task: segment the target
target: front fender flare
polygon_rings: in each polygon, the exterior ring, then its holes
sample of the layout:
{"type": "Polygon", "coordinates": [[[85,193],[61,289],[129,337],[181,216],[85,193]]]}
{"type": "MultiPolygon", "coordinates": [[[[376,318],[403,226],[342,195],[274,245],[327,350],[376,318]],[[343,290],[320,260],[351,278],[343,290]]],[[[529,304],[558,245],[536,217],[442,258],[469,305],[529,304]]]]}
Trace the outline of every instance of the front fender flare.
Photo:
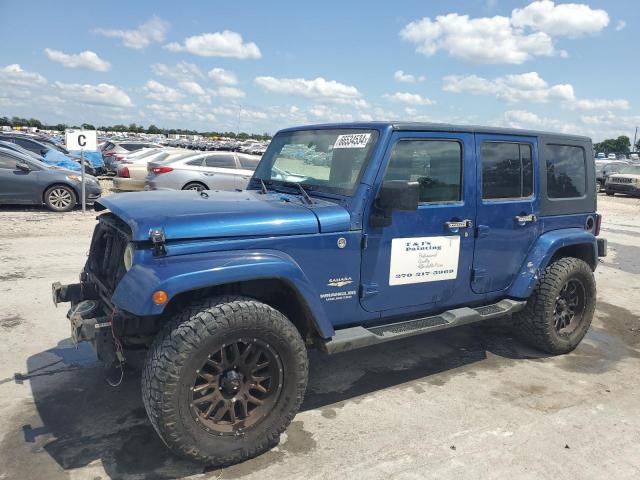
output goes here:
{"type": "Polygon", "coordinates": [[[530,296],[540,276],[558,250],[566,246],[579,245],[591,245],[594,250],[594,258],[597,258],[597,242],[596,237],[592,233],[580,228],[566,228],[547,232],[540,236],[530,251],[508,293],[509,297],[520,299],[525,299],[530,296]]]}
{"type": "Polygon", "coordinates": [[[115,290],[111,300],[120,309],[138,316],[158,315],[162,313],[166,305],[156,305],[152,300],[153,291],[161,290],[167,292],[169,300],[180,293],[223,284],[261,279],[277,278],[286,281],[298,292],[309,308],[319,333],[326,339],[334,334],[334,330],[326,315],[317,293],[295,260],[283,252],[274,250],[243,250],[237,251],[211,252],[204,254],[180,255],[154,259],[147,263],[136,264],[125,274],[115,290]]]}

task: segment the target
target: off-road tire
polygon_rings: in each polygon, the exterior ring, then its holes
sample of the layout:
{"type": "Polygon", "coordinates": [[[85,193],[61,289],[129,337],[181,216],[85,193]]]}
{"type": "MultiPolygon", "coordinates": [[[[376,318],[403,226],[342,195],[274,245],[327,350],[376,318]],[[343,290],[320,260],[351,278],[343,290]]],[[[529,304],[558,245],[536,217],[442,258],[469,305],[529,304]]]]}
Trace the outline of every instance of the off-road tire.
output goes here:
{"type": "Polygon", "coordinates": [[[308,378],[308,360],[305,344],[295,326],[280,312],[267,305],[247,297],[231,296],[220,296],[194,302],[173,318],[157,336],[148,354],[142,376],[142,392],[143,402],[151,423],[165,444],[177,454],[208,465],[223,466],[241,462],[258,455],[278,444],[280,437],[295,416],[302,402],[308,378]],[[208,432],[194,420],[189,405],[192,384],[189,379],[194,368],[202,368],[197,364],[226,342],[241,337],[255,337],[271,345],[280,358],[283,370],[281,390],[271,411],[256,425],[239,435],[221,436],[208,432]]]}
{"type": "Polygon", "coordinates": [[[570,257],[565,257],[555,261],[546,267],[524,309],[513,316],[515,334],[526,343],[545,352],[552,354],[564,354],[574,350],[587,333],[592,320],[596,304],[596,285],[593,273],[589,265],[583,260],[570,257]],[[554,311],[561,289],[572,278],[579,280],[585,288],[585,299],[582,319],[574,331],[568,334],[559,333],[555,328],[554,319],[554,311]]]}
{"type": "Polygon", "coordinates": [[[67,185],[58,184],[50,187],[46,190],[43,196],[44,202],[48,209],[55,212],[67,212],[75,208],[77,201],[77,196],[73,188],[67,185]]]}

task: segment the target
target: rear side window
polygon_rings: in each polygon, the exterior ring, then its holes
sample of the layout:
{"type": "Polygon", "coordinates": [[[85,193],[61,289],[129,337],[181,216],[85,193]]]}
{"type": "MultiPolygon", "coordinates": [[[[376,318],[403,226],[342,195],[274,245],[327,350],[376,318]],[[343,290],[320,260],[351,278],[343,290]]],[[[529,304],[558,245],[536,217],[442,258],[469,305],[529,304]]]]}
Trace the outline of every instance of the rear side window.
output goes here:
{"type": "Polygon", "coordinates": [[[257,167],[258,164],[260,160],[259,158],[254,158],[242,156],[239,156],[239,159],[242,170],[243,169],[254,171],[257,167]]]}
{"type": "Polygon", "coordinates": [[[187,161],[187,165],[192,166],[202,166],[203,164],[203,160],[201,157],[200,159],[192,160],[188,162],[187,161]]]}
{"type": "Polygon", "coordinates": [[[462,149],[460,142],[447,140],[402,140],[394,145],[387,170],[383,181],[395,180],[414,181],[420,182],[420,196],[419,201],[423,203],[450,202],[461,201],[462,149]]]}
{"type": "Polygon", "coordinates": [[[504,142],[484,142],[481,147],[482,175],[482,199],[491,199],[525,198],[531,196],[533,192],[533,170],[531,145],[527,144],[504,142]]]}
{"type": "Polygon", "coordinates": [[[205,166],[210,167],[225,168],[234,169],[236,168],[235,159],[232,155],[216,155],[214,156],[210,156],[206,158],[205,162],[205,166]]]}
{"type": "Polygon", "coordinates": [[[546,145],[547,156],[546,160],[547,176],[547,194],[549,198],[578,198],[584,196],[586,192],[586,168],[585,153],[583,147],[564,145],[546,145]]]}

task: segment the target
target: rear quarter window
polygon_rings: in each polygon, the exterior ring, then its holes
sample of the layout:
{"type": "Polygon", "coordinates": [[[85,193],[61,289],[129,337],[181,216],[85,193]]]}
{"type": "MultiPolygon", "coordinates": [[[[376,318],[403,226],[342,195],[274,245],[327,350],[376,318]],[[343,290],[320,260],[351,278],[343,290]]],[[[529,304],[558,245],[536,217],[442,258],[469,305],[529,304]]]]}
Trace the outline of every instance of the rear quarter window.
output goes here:
{"type": "Polygon", "coordinates": [[[584,149],[582,147],[569,145],[557,145],[551,144],[546,146],[547,190],[547,194],[550,199],[567,198],[578,198],[583,197],[586,193],[586,158],[584,149]]]}

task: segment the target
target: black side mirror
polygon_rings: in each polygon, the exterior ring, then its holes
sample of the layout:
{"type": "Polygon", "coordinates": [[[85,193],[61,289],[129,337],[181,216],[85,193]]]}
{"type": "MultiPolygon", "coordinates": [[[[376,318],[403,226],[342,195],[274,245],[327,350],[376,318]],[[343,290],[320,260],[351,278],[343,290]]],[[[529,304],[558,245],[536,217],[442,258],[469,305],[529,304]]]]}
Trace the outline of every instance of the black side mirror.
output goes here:
{"type": "Polygon", "coordinates": [[[413,211],[417,210],[419,204],[420,188],[419,182],[415,182],[400,180],[392,180],[383,182],[375,204],[376,207],[380,212],[373,213],[370,220],[371,225],[375,227],[382,227],[391,225],[391,213],[393,210],[406,211],[413,211]]]}
{"type": "Polygon", "coordinates": [[[31,170],[31,168],[25,163],[17,163],[16,166],[16,168],[24,172],[30,172],[31,170]]]}
{"type": "Polygon", "coordinates": [[[48,152],[48,150],[46,149],[41,149],[40,151],[40,155],[43,156],[45,156],[48,152]]]}

